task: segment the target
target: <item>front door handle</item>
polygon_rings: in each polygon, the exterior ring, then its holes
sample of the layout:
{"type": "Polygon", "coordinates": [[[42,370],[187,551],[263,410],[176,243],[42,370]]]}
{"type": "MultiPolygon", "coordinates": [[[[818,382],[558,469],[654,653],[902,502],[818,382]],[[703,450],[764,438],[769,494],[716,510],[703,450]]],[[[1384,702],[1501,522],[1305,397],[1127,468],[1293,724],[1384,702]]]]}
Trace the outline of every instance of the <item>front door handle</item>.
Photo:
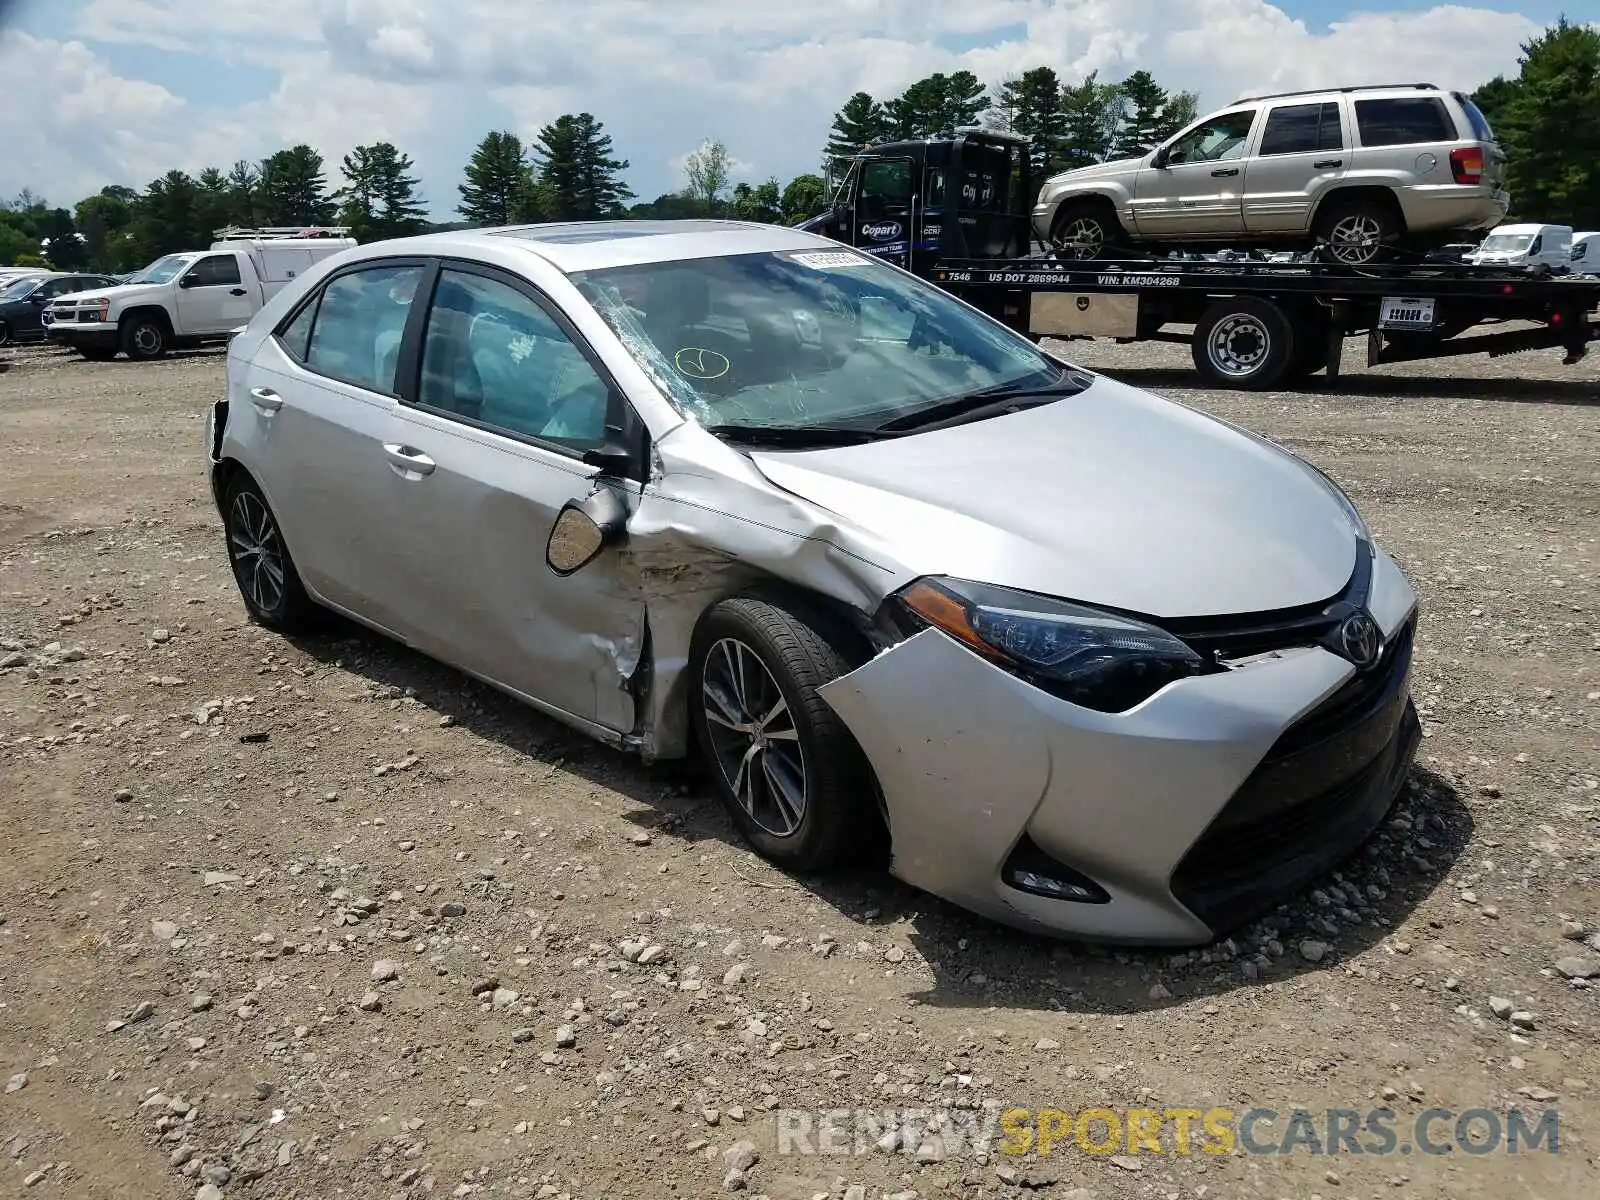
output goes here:
{"type": "Polygon", "coordinates": [[[230,289],[230,295],[235,296],[243,296],[247,294],[246,289],[239,287],[230,289]]]}
{"type": "Polygon", "coordinates": [[[251,402],[256,408],[264,413],[272,413],[278,411],[283,405],[282,397],[272,389],[265,387],[257,387],[250,389],[251,402]]]}
{"type": "Polygon", "coordinates": [[[1342,166],[1342,159],[1326,159],[1313,163],[1314,169],[1330,169],[1342,166]]]}
{"type": "Polygon", "coordinates": [[[416,448],[400,444],[384,443],[383,448],[392,468],[404,477],[417,476],[426,476],[435,470],[436,462],[416,448]]]}
{"type": "Polygon", "coordinates": [[[1231,177],[1239,175],[1239,168],[1225,168],[1215,170],[1211,173],[1213,177],[1231,177]]]}

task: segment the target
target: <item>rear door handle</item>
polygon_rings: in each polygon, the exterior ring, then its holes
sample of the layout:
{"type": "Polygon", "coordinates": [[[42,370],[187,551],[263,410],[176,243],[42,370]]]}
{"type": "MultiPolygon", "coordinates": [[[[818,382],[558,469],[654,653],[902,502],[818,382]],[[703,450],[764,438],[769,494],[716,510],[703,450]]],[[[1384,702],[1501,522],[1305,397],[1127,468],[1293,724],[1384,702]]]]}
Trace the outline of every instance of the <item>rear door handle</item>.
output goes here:
{"type": "Polygon", "coordinates": [[[241,287],[237,287],[230,290],[230,295],[237,296],[243,296],[247,294],[246,289],[241,287]]]}
{"type": "Polygon", "coordinates": [[[257,409],[265,413],[272,413],[278,411],[283,405],[282,397],[272,389],[264,387],[256,387],[249,390],[251,401],[257,409]]]}
{"type": "Polygon", "coordinates": [[[1219,169],[1215,170],[1211,173],[1213,177],[1231,177],[1239,175],[1239,168],[1227,168],[1225,169],[1219,169]]]}
{"type": "Polygon", "coordinates": [[[1314,169],[1325,169],[1336,168],[1342,166],[1342,159],[1327,159],[1313,163],[1314,169]]]}
{"type": "Polygon", "coordinates": [[[403,476],[427,476],[437,467],[435,461],[416,448],[400,444],[384,443],[383,448],[392,468],[403,476]]]}

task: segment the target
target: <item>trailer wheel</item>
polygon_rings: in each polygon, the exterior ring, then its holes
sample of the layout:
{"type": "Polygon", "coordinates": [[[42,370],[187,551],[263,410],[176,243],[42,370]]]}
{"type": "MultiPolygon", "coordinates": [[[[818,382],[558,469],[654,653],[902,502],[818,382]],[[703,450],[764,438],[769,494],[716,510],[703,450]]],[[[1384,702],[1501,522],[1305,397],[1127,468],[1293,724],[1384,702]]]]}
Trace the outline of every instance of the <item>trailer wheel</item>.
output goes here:
{"type": "Polygon", "coordinates": [[[1245,297],[1218,300],[1207,309],[1195,328],[1191,350],[1196,368],[1209,382],[1226,387],[1248,389],[1268,389],[1282,378],[1295,358],[1295,332],[1285,313],[1273,302],[1245,297]]]}

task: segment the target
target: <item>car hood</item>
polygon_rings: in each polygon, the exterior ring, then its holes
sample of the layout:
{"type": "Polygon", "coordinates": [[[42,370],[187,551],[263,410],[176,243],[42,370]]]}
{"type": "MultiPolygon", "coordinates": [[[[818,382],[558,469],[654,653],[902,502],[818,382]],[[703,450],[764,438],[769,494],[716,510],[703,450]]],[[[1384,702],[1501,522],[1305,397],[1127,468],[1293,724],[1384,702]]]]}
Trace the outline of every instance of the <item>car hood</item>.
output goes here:
{"type": "Polygon", "coordinates": [[[1074,169],[1051,176],[1045,182],[1045,186],[1067,183],[1082,180],[1102,178],[1133,172],[1140,168],[1144,160],[1140,157],[1112,160],[1074,169]]]}
{"type": "Polygon", "coordinates": [[[859,446],[752,454],[758,469],[774,484],[821,507],[881,545],[912,574],[946,574],[1158,617],[1194,617],[1263,612],[1325,601],[1343,590],[1354,569],[1360,530],[1342,498],[1312,469],[1285,450],[1183,406],[1099,377],[1084,393],[1023,412],[859,446]]]}
{"type": "Polygon", "coordinates": [[[97,298],[103,297],[116,301],[120,299],[136,298],[142,295],[165,292],[168,285],[156,284],[124,284],[114,286],[87,290],[63,295],[55,298],[54,303],[73,302],[92,297],[97,298]]]}

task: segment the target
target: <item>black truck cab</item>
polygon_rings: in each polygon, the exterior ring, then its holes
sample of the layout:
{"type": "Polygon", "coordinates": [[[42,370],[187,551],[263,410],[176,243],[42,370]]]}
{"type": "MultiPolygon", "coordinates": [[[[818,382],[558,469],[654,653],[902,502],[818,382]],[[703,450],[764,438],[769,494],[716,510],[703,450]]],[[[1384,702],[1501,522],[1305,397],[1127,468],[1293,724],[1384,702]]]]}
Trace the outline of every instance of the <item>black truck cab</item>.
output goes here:
{"type": "Polygon", "coordinates": [[[1032,248],[1031,211],[1033,197],[1027,139],[980,129],[962,129],[946,136],[873,144],[855,155],[835,192],[832,207],[800,226],[919,273],[928,272],[939,259],[1025,258],[1032,248]]]}

